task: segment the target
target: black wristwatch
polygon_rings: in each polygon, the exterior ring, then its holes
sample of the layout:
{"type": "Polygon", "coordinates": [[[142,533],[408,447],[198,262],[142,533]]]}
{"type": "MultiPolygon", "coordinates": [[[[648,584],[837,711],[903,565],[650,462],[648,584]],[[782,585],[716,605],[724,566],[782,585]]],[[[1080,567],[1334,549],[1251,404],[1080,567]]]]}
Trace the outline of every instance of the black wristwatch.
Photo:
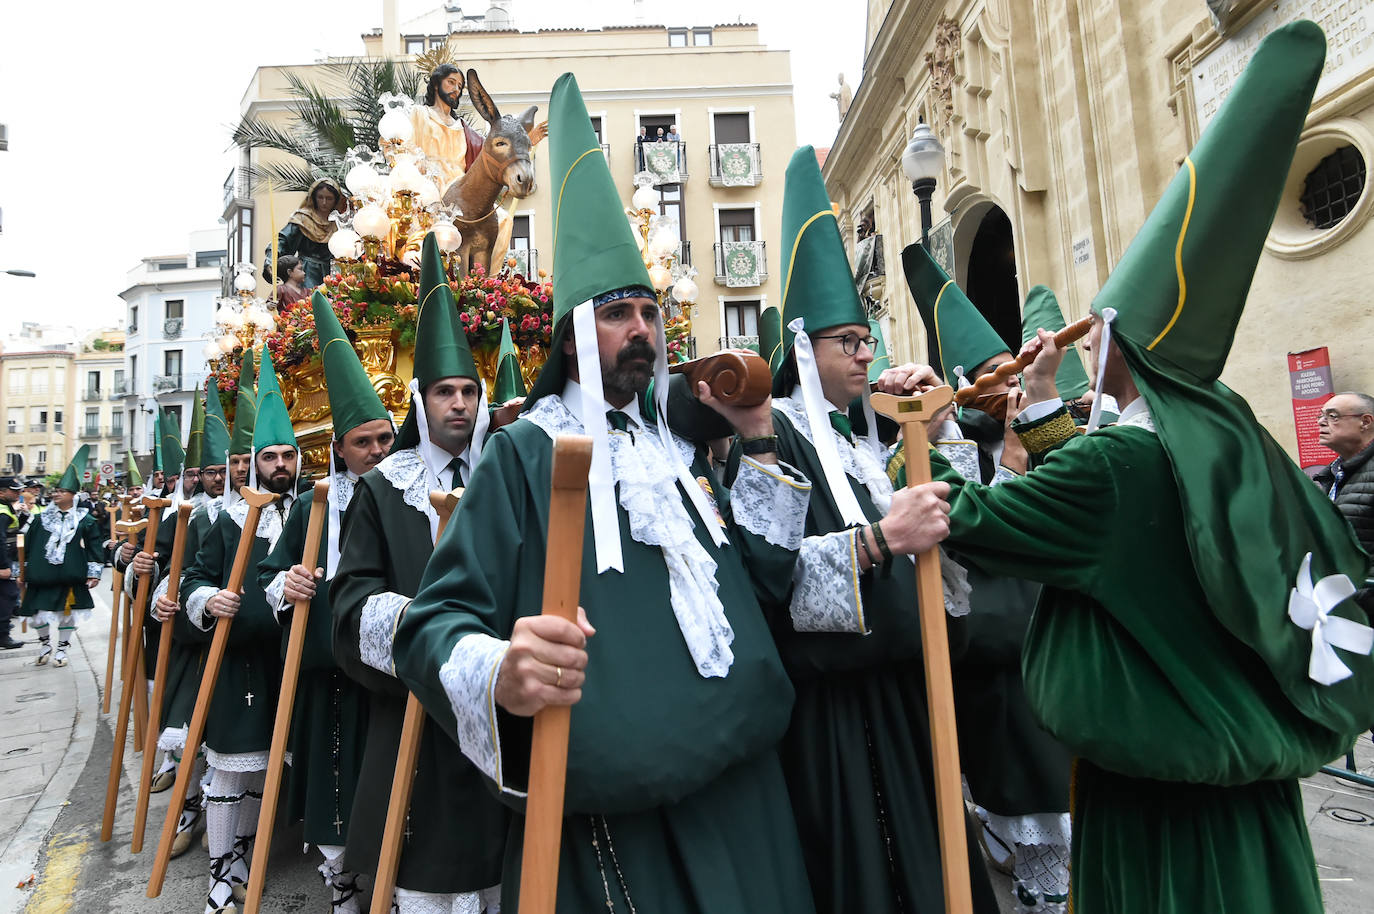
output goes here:
{"type": "Polygon", "coordinates": [[[778,440],[776,435],[748,438],[741,438],[741,450],[744,455],[750,456],[777,452],[778,440]]]}

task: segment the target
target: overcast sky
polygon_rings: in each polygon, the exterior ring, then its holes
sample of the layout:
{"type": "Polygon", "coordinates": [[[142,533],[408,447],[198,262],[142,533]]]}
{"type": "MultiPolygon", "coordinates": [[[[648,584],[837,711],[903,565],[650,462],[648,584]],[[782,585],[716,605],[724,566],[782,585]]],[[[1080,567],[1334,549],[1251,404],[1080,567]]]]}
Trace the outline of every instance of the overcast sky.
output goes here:
{"type": "MultiPolygon", "coordinates": [[[[38,273],[36,280],[0,275],[0,336],[15,331],[23,320],[73,324],[82,329],[114,324],[125,312],[119,297],[128,272],[142,257],[183,252],[189,231],[220,227],[222,181],[233,163],[228,140],[244,90],[257,66],[308,63],[325,56],[361,53],[360,33],[381,25],[381,0],[331,0],[329,4],[251,0],[227,4],[189,3],[184,0],[71,0],[65,3],[7,3],[0,17],[0,122],[8,126],[10,151],[0,153],[0,206],[3,210],[0,270],[23,269],[38,273]]],[[[695,0],[677,3],[643,0],[644,22],[680,26],[754,20],[767,47],[790,50],[799,143],[829,146],[837,129],[836,105],[828,96],[840,70],[858,87],[867,4],[860,0],[840,0],[824,5],[824,19],[792,0],[695,0]]],[[[629,25],[636,17],[633,0],[514,0],[513,11],[518,27],[629,25]]],[[[401,22],[438,6],[441,0],[399,0],[401,22]]],[[[473,11],[485,11],[488,0],[469,0],[473,11]]]]}

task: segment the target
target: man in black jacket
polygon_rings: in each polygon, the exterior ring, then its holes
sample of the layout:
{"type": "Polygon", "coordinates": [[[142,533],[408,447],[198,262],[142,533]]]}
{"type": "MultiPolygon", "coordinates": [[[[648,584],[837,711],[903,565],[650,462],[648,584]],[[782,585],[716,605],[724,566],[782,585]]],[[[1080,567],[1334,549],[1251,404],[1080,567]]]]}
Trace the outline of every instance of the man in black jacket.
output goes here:
{"type": "Polygon", "coordinates": [[[17,540],[26,517],[19,494],[23,487],[15,477],[0,477],[0,649],[14,649],[22,647],[22,643],[11,636],[11,619],[19,602],[18,577],[18,555],[17,540]]]}
{"type": "MultiPolygon", "coordinates": [[[[1318,419],[1319,442],[1337,453],[1337,459],[1317,473],[1315,478],[1351,525],[1363,549],[1374,556],[1374,460],[1374,396],[1356,392],[1341,392],[1328,399],[1318,419]]],[[[1370,573],[1356,599],[1367,609],[1374,605],[1374,560],[1371,560],[1370,573]]]]}

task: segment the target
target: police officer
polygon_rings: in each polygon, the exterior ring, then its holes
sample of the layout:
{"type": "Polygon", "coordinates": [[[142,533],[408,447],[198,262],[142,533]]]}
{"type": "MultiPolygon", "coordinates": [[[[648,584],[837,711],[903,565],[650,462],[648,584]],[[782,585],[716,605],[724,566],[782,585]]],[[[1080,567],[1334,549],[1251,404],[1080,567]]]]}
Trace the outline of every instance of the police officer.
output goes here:
{"type": "Polygon", "coordinates": [[[18,578],[18,547],[17,543],[22,521],[16,508],[23,486],[17,478],[9,476],[0,477],[0,649],[17,649],[24,645],[11,636],[11,620],[19,601],[18,578]]]}

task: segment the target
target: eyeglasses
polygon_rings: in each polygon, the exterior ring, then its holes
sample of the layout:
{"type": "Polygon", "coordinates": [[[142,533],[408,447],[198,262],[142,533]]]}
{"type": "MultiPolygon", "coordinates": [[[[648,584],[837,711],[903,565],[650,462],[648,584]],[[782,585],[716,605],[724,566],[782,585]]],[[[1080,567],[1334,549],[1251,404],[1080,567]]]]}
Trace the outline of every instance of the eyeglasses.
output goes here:
{"type": "Polygon", "coordinates": [[[1324,410],[1319,414],[1318,421],[1325,420],[1333,422],[1343,418],[1360,418],[1365,413],[1342,414],[1333,410],[1324,410]]]}
{"type": "Polygon", "coordinates": [[[871,336],[861,338],[852,332],[840,335],[815,335],[810,338],[814,340],[821,339],[831,339],[838,340],[845,354],[852,357],[857,354],[860,343],[867,347],[870,353],[875,353],[878,341],[871,336]]]}

